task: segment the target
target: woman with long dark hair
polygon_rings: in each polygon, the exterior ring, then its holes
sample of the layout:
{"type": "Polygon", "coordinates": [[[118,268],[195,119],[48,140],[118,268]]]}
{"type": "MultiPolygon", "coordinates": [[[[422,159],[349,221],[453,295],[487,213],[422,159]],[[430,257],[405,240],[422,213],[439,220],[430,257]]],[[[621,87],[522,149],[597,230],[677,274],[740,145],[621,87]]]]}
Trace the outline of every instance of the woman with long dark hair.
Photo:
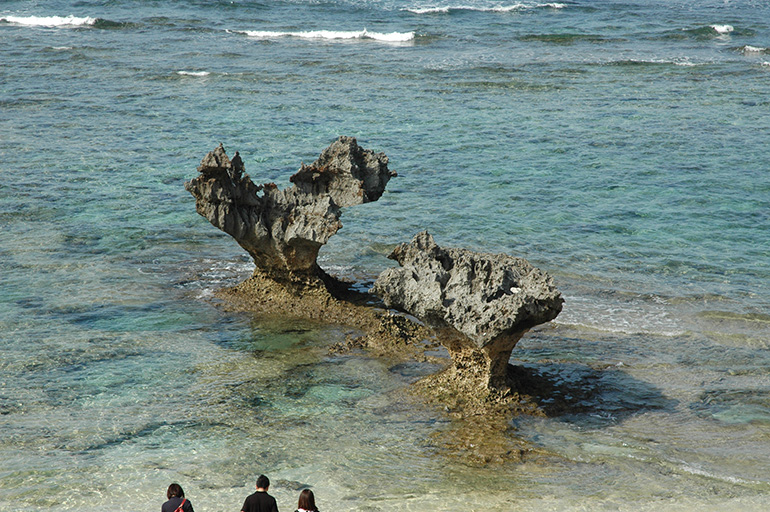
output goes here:
{"type": "Polygon", "coordinates": [[[182,512],[194,512],[191,502],[185,498],[184,492],[180,485],[176,483],[172,483],[168,488],[167,493],[168,500],[162,505],[161,512],[174,512],[181,508],[182,512]]]}
{"type": "Polygon", "coordinates": [[[305,489],[301,491],[298,502],[298,507],[296,512],[318,512],[318,508],[316,506],[313,492],[309,489],[305,489]]]}

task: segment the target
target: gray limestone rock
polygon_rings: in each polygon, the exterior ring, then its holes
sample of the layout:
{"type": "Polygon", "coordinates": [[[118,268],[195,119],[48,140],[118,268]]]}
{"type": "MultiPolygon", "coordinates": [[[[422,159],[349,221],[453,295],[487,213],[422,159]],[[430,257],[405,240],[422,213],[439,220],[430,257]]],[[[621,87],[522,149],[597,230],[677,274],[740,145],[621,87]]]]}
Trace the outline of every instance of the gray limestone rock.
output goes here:
{"type": "Polygon", "coordinates": [[[316,262],[318,251],[342,226],[340,220],[341,208],[378,200],[382,194],[389,179],[397,174],[387,169],[388,159],[384,154],[361,148],[353,137],[341,137],[323,151],[319,159],[308,166],[303,164],[298,172],[290,178],[292,186],[281,191],[273,182],[255,186],[248,175],[241,176],[241,164],[234,169],[222,145],[206,155],[198,168],[199,176],[184,185],[196,200],[196,211],[218,228],[231,235],[252,257],[258,269],[272,275],[301,274],[314,274],[320,271],[316,262]]]}
{"type": "Polygon", "coordinates": [[[562,309],[563,300],[549,275],[539,270],[523,259],[501,254],[486,254],[473,252],[465,249],[440,248],[428,232],[421,232],[408,244],[400,244],[389,257],[397,261],[401,267],[388,269],[379,276],[372,290],[389,306],[412,314],[436,330],[440,340],[448,349],[459,378],[472,376],[489,388],[502,388],[506,386],[506,371],[511,352],[518,341],[530,328],[554,319],[562,309]]]}

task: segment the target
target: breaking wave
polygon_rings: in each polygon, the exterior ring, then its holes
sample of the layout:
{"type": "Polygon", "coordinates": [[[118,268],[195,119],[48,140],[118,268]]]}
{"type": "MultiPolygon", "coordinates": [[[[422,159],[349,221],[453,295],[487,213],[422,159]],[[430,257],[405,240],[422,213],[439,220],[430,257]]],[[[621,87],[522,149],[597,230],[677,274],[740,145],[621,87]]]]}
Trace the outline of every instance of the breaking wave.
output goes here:
{"type": "Polygon", "coordinates": [[[746,54],[761,54],[768,53],[768,48],[751,46],[750,45],[746,45],[741,48],[741,53],[746,54]]]}
{"type": "Polygon", "coordinates": [[[700,40],[719,39],[723,39],[738,36],[750,37],[756,35],[756,31],[750,28],[736,28],[732,25],[726,24],[712,24],[689,28],[682,28],[675,31],[668,32],[662,37],[665,39],[681,39],[689,37],[693,37],[700,40]]]}
{"type": "Polygon", "coordinates": [[[711,28],[715,31],[720,34],[728,34],[734,31],[734,27],[730,25],[710,25],[711,28]]]}
{"type": "Polygon", "coordinates": [[[70,15],[65,17],[57,16],[37,17],[39,16],[6,16],[0,18],[0,22],[3,22],[17,25],[47,27],[74,26],[88,26],[97,24],[97,18],[89,17],[77,17],[70,15]]]}
{"type": "Polygon", "coordinates": [[[342,40],[367,39],[385,42],[408,42],[414,40],[415,36],[415,32],[395,32],[387,33],[371,32],[365,29],[361,31],[332,31],[326,30],[294,32],[272,31],[232,31],[232,32],[244,34],[250,37],[268,39],[286,37],[293,37],[307,39],[342,40]]]}
{"type": "Polygon", "coordinates": [[[187,76],[200,77],[204,77],[210,75],[210,72],[206,71],[187,71],[181,70],[176,72],[178,75],[187,76]]]}
{"type": "Polygon", "coordinates": [[[459,11],[492,12],[508,12],[541,8],[560,9],[567,7],[567,4],[561,3],[542,3],[534,4],[517,3],[509,5],[500,5],[489,7],[482,7],[467,5],[443,6],[417,7],[401,9],[405,11],[415,14],[441,14],[459,11]]]}
{"type": "Polygon", "coordinates": [[[693,67],[705,64],[703,63],[699,63],[684,59],[676,59],[672,60],[666,59],[649,59],[645,60],[629,59],[624,60],[614,61],[609,63],[609,65],[616,66],[642,66],[671,65],[685,67],[693,67]]]}

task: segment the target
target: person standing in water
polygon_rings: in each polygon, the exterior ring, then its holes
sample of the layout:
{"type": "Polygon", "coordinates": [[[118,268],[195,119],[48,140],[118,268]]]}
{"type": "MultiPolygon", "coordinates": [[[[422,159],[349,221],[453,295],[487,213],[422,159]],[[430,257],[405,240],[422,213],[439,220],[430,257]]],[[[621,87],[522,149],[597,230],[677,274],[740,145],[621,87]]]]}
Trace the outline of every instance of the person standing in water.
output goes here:
{"type": "Polygon", "coordinates": [[[276,501],[273,496],[269,495],[268,491],[270,483],[269,479],[264,475],[260,475],[256,481],[256,492],[250,495],[246,498],[242,507],[241,512],[278,512],[278,509],[276,501]]]}
{"type": "Polygon", "coordinates": [[[168,488],[167,493],[167,501],[162,505],[161,512],[174,512],[180,509],[184,512],[194,512],[191,502],[185,498],[184,492],[180,485],[176,483],[172,483],[168,488]]]}

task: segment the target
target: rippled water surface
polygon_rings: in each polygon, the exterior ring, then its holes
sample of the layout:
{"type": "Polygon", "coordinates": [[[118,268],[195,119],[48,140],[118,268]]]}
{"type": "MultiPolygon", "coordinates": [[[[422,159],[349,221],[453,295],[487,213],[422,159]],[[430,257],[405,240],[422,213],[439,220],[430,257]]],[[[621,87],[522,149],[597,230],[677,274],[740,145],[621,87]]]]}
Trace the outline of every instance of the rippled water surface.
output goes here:
{"type": "Polygon", "coordinates": [[[560,3],[420,0],[236,1],[7,1],[0,3],[0,151],[3,182],[0,193],[0,511],[158,509],[172,480],[181,483],[197,510],[237,510],[259,473],[267,473],[281,510],[294,510],[299,489],[311,485],[321,510],[761,510],[770,506],[770,300],[770,178],[767,149],[770,145],[770,6],[760,1],[572,1],[560,3]],[[436,367],[327,350],[347,335],[348,328],[228,312],[215,303],[212,291],[247,278],[253,266],[237,244],[197,215],[182,182],[195,176],[199,159],[221,142],[231,154],[238,149],[253,180],[288,186],[288,177],[340,135],[354,135],[362,146],[386,153],[398,175],[379,202],[345,210],[342,229],[321,252],[320,263],[331,272],[366,284],[391,263],[386,257],[393,246],[428,228],[439,244],[523,256],[554,276],[567,301],[558,320],[527,335],[512,354],[519,371],[550,385],[552,396],[542,398],[547,418],[515,418],[507,437],[532,443],[538,455],[522,463],[483,466],[447,452],[442,441],[458,429],[449,416],[412,398],[407,387],[436,367]]]}

